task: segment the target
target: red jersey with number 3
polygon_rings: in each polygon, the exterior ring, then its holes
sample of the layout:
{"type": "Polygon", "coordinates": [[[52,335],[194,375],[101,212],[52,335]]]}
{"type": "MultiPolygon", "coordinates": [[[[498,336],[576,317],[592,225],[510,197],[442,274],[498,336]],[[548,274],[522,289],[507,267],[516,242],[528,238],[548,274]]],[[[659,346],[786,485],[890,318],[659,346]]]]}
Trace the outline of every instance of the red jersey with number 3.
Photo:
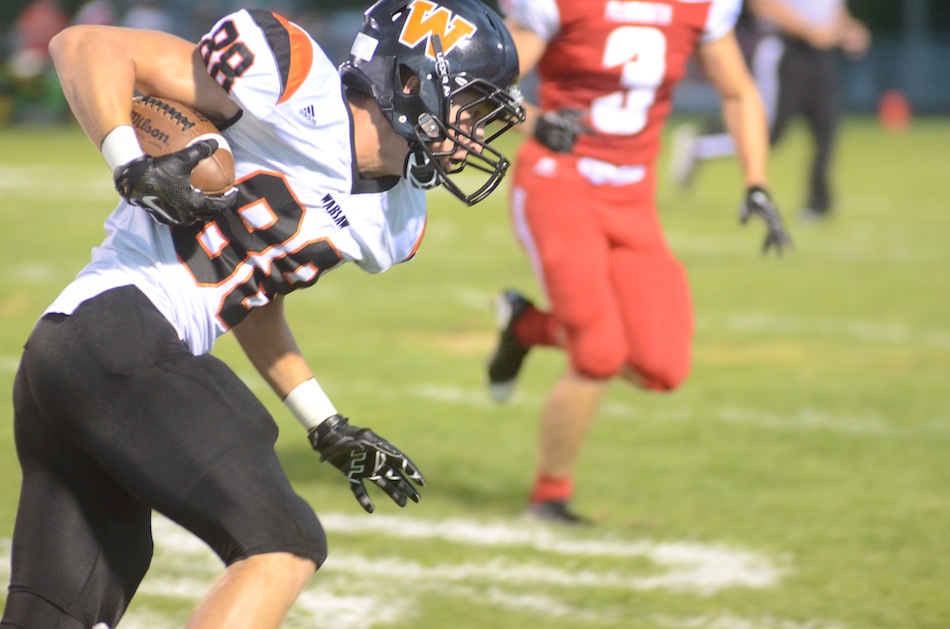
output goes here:
{"type": "Polygon", "coordinates": [[[727,34],[734,26],[741,8],[741,0],[665,1],[568,0],[508,0],[503,3],[507,13],[547,41],[547,48],[537,67],[540,79],[540,105],[544,112],[567,107],[587,111],[585,122],[595,131],[595,135],[581,135],[574,149],[574,155],[589,157],[618,165],[648,165],[653,163],[659,151],[662,126],[671,109],[673,86],[685,75],[687,62],[699,42],[713,41],[727,34]]]}

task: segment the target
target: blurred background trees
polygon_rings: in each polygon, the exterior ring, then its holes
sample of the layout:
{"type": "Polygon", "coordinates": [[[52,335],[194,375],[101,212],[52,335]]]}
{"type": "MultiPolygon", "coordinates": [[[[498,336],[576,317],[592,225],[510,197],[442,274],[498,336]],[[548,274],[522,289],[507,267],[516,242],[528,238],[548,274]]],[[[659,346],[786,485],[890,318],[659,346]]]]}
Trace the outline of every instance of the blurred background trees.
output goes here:
{"type": "MultiPolygon", "coordinates": [[[[362,10],[370,3],[345,0],[4,0],[0,1],[0,122],[46,122],[64,119],[69,116],[44,49],[50,35],[68,24],[79,22],[109,23],[141,28],[157,28],[196,42],[221,15],[242,7],[275,10],[292,18],[312,34],[334,62],[340,63],[346,56],[353,36],[360,23],[362,10]]],[[[853,14],[868,25],[874,37],[870,51],[863,59],[842,61],[843,93],[847,112],[873,112],[883,95],[897,91],[904,95],[915,113],[950,114],[950,81],[946,81],[946,60],[950,58],[950,2],[946,0],[851,0],[848,5],[853,14]]],[[[674,105],[678,111],[701,112],[717,110],[718,98],[699,80],[683,82],[678,90],[674,105]]],[[[484,0],[496,8],[498,0],[484,0]]]]}

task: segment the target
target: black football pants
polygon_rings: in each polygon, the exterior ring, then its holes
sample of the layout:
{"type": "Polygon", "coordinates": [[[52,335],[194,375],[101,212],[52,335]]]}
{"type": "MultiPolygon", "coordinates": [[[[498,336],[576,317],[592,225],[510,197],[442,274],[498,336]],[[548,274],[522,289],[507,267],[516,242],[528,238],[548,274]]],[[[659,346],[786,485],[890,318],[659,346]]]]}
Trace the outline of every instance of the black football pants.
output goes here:
{"type": "Polygon", "coordinates": [[[203,539],[226,564],[263,552],[287,552],[310,558],[319,566],[326,557],[326,537],[311,507],[292,490],[273,449],[278,429],[264,407],[232,371],[213,356],[192,356],[170,325],[140,291],[129,286],[109,291],[82,304],[73,315],[46,315],[37,324],[27,344],[14,385],[14,432],[23,478],[12,546],[11,584],[1,627],[28,629],[88,629],[100,621],[115,627],[147,570],[152,556],[151,511],[155,509],[203,539]]]}
{"type": "Polygon", "coordinates": [[[807,207],[817,212],[827,212],[831,205],[831,194],[829,182],[829,173],[839,117],[839,91],[836,52],[818,50],[795,38],[783,37],[784,51],[778,67],[778,93],[775,113],[771,128],[771,140],[773,144],[779,141],[792,121],[799,115],[803,116],[814,140],[814,149],[809,174],[807,207]]]}

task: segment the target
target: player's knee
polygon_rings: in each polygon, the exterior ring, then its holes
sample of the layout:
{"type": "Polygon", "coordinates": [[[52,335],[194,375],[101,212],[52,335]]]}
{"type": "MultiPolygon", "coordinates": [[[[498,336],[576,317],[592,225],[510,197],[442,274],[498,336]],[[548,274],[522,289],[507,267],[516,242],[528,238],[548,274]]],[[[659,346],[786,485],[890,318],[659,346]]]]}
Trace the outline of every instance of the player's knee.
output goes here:
{"type": "Polygon", "coordinates": [[[321,567],[327,558],[328,552],[328,544],[326,535],[322,527],[318,522],[316,527],[311,533],[311,537],[307,545],[312,551],[305,556],[312,561],[317,569],[321,567]]]}
{"type": "Polygon", "coordinates": [[[289,553],[279,552],[270,552],[251,556],[244,560],[248,568],[265,574],[270,573],[278,575],[291,581],[301,581],[309,578],[317,568],[313,559],[289,553]]]}
{"type": "Polygon", "coordinates": [[[620,344],[610,343],[608,339],[586,339],[588,340],[576,343],[570,349],[571,365],[576,372],[586,377],[594,379],[607,379],[615,377],[620,374],[624,364],[624,349],[620,344]]]}
{"type": "Polygon", "coordinates": [[[275,545],[274,551],[289,554],[293,556],[307,559],[314,564],[315,568],[320,568],[327,558],[328,552],[328,544],[325,532],[311,509],[307,509],[312,518],[300,519],[294,530],[287,532],[281,542],[275,545]]]}
{"type": "Polygon", "coordinates": [[[671,392],[679,388],[687,379],[690,369],[688,362],[666,365],[656,368],[645,368],[641,366],[628,366],[624,371],[624,375],[638,386],[645,389],[656,392],[671,392]]]}
{"type": "Polygon", "coordinates": [[[323,528],[313,511],[299,496],[292,505],[284,505],[284,508],[262,511],[252,527],[242,531],[239,539],[219,539],[212,547],[216,549],[224,562],[229,566],[236,562],[250,557],[273,553],[282,553],[311,560],[317,569],[325,562],[328,552],[327,538],[323,528]]]}

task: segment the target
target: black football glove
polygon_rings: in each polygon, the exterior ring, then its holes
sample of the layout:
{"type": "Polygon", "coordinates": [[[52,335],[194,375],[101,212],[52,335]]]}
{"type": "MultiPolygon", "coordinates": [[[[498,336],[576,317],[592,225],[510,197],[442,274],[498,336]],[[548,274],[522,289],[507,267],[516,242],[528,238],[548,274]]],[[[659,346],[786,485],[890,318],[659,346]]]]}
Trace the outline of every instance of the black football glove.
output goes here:
{"type": "Polygon", "coordinates": [[[780,256],[784,248],[792,248],[792,240],[785,230],[779,211],[773,203],[767,190],[759,186],[752,186],[747,191],[746,196],[740,207],[740,224],[746,224],[752,215],[760,216],[767,226],[767,231],[762,250],[763,254],[767,254],[773,247],[780,256]]]}
{"type": "Polygon", "coordinates": [[[192,187],[190,179],[192,171],[201,160],[211,156],[218,147],[216,140],[210,139],[197,142],[179,151],[159,157],[143,156],[121,167],[115,176],[115,186],[120,195],[131,204],[142,207],[160,222],[171,225],[188,225],[212,218],[215,214],[233,208],[237,200],[235,187],[222,196],[211,196],[204,194],[192,187]]]}
{"type": "Polygon", "coordinates": [[[367,512],[371,513],[376,510],[363,485],[364,480],[373,482],[401,507],[405,507],[408,498],[417,503],[421,497],[408,481],[412,481],[421,487],[425,485],[425,480],[414,464],[397,448],[368,429],[350,425],[347,418],[335,414],[311,430],[309,436],[312,447],[321,454],[321,461],[328,461],[344,474],[356,499],[367,512]]]}
{"type": "Polygon", "coordinates": [[[585,114],[583,110],[565,108],[544,113],[537,121],[534,133],[534,138],[554,153],[567,153],[571,152],[580,134],[593,134],[593,130],[581,120],[585,114]]]}

